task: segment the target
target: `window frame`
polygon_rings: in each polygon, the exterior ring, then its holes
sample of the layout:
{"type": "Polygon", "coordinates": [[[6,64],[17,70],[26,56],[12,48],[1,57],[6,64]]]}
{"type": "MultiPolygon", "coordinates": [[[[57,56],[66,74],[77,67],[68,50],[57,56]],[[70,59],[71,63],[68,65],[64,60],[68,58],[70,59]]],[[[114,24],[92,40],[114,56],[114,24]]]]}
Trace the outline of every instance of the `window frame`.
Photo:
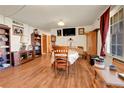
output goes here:
{"type": "MultiPolygon", "coordinates": [[[[116,11],[117,12],[115,12],[111,15],[110,13],[110,22],[109,29],[110,27],[107,37],[109,41],[110,39],[109,43],[108,40],[106,46],[106,51],[107,55],[112,56],[114,58],[118,58],[116,59],[123,60],[124,61],[124,37],[122,41],[123,43],[121,44],[123,49],[123,53],[122,51],[123,55],[122,56],[118,56],[117,53],[117,49],[116,51],[116,55],[113,55],[111,49],[111,47],[112,43],[111,45],[112,40],[111,42],[112,37],[111,30],[112,25],[113,25],[117,24],[118,26],[117,27],[119,28],[119,24],[122,20],[123,22],[123,33],[122,31],[123,35],[121,36],[124,36],[124,6],[120,6],[116,11]],[[112,24],[111,25],[111,20],[112,16],[113,16],[118,13],[119,13],[120,10],[122,9],[123,7],[123,18],[120,20],[112,24]],[[107,44],[108,44],[108,45],[107,46],[107,44]]],[[[119,16],[119,14],[118,15],[119,20],[120,19],[119,16]]],[[[118,45],[117,43],[116,46],[118,45]]],[[[117,40],[117,39],[116,38],[116,40],[117,40]]]]}

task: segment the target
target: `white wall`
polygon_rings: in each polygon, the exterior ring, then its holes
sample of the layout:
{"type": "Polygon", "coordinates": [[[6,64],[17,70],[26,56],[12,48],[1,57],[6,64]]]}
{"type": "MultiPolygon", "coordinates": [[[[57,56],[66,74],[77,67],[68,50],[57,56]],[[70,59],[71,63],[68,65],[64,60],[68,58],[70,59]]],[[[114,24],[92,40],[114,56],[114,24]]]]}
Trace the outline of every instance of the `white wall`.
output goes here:
{"type": "Polygon", "coordinates": [[[101,38],[100,29],[97,34],[97,55],[100,55],[101,47],[102,43],[101,42],[101,38]]]}
{"type": "MultiPolygon", "coordinates": [[[[10,38],[11,42],[11,51],[19,51],[20,45],[21,45],[20,40],[20,36],[13,35],[12,28],[13,23],[12,22],[13,20],[11,18],[5,17],[1,15],[0,16],[0,24],[4,24],[10,27],[12,29],[10,30],[11,36],[11,40],[10,38]]],[[[23,23],[24,27],[24,37],[25,35],[28,39],[28,41],[26,45],[30,45],[31,43],[31,33],[34,31],[32,30],[36,27],[33,27],[27,24],[23,23]]],[[[43,34],[45,31],[38,29],[39,32],[42,36],[42,32],[43,34]]],[[[21,22],[20,21],[20,23],[21,23],[21,22]]],[[[47,34],[48,33],[46,33],[46,34],[47,34]]]]}
{"type": "MultiPolygon", "coordinates": [[[[73,41],[72,45],[75,46],[83,46],[85,51],[87,50],[86,47],[86,43],[87,39],[86,41],[86,35],[78,35],[78,28],[82,28],[82,26],[79,27],[75,27],[76,29],[76,35],[74,36],[57,36],[57,29],[63,29],[61,28],[51,29],[51,33],[52,35],[56,35],[56,45],[65,45],[69,46],[69,42],[68,41],[70,37],[74,40],[73,41]]],[[[85,32],[91,31],[93,27],[89,25],[90,26],[83,26],[85,28],[85,32]]]]}

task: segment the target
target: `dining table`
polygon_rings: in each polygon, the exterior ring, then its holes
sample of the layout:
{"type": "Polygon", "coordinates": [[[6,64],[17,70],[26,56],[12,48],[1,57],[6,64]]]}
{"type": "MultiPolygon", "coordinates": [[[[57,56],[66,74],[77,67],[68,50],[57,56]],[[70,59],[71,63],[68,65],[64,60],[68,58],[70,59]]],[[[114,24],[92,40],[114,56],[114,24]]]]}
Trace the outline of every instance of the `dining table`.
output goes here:
{"type": "MultiPolygon", "coordinates": [[[[70,64],[70,65],[74,64],[79,57],[79,55],[77,51],[75,50],[77,49],[69,49],[68,52],[68,60],[70,64]]],[[[54,58],[54,52],[52,52],[51,61],[51,63],[53,63],[55,59],[54,58]]],[[[61,53],[60,56],[62,56],[61,53]]]]}

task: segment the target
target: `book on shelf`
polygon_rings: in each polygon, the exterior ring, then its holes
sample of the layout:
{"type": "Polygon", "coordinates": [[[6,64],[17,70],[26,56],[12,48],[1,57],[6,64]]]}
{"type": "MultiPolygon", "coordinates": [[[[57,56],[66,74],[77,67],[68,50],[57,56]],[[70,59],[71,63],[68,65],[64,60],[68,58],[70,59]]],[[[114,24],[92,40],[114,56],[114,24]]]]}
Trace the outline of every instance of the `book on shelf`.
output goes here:
{"type": "Polygon", "coordinates": [[[0,48],[9,48],[9,46],[0,46],[0,48]]]}

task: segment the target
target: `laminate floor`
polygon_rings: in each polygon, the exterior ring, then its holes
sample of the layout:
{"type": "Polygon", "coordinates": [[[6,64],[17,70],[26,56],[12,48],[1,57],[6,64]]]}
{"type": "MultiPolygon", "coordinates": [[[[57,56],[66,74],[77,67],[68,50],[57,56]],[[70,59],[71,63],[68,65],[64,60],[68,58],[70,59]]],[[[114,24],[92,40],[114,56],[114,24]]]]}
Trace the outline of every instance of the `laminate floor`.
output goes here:
{"type": "Polygon", "coordinates": [[[55,78],[55,73],[51,67],[50,58],[50,56],[48,55],[42,55],[42,56],[31,61],[26,63],[19,66],[7,68],[7,69],[0,71],[0,87],[7,88],[5,87],[10,88],[10,87],[13,88],[89,88],[93,87],[93,79],[92,81],[93,74],[90,66],[87,62],[87,61],[82,59],[78,59],[70,68],[70,72],[68,78],[67,75],[63,72],[65,71],[60,71],[58,75],[55,78]]]}

